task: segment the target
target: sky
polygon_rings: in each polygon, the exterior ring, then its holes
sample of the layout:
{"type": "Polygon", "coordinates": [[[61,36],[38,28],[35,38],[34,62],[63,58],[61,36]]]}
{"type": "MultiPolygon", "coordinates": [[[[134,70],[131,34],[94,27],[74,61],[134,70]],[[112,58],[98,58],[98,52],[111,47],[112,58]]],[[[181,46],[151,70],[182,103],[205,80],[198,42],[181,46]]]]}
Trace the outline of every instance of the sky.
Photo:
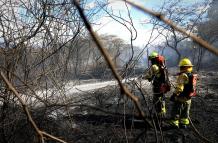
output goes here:
{"type": "MultiPolygon", "coordinates": [[[[136,40],[132,41],[134,42],[134,45],[142,47],[146,42],[147,37],[149,37],[150,36],[151,26],[150,26],[146,24],[142,24],[149,20],[149,17],[141,12],[138,11],[129,5],[128,5],[130,12],[131,17],[135,28],[136,28],[137,32],[137,36],[136,40]]],[[[113,20],[112,18],[105,16],[98,20],[98,23],[100,23],[100,25],[94,27],[95,31],[96,29],[99,34],[109,34],[116,35],[121,38],[125,40],[128,44],[129,42],[131,37],[130,33],[125,26],[113,20]]],[[[130,20],[127,15],[127,9],[124,3],[119,1],[118,3],[116,0],[111,0],[111,2],[110,6],[114,13],[119,16],[120,15],[127,20],[130,21],[130,20]]],[[[160,6],[161,3],[157,3],[151,0],[148,0],[143,4],[150,8],[157,6],[156,7],[160,6]]],[[[136,0],[133,2],[142,3],[142,0],[136,0]]],[[[129,28],[133,29],[133,27],[127,23],[126,23],[129,28]]],[[[136,36],[136,32],[134,31],[133,30],[133,34],[134,38],[136,36]]]]}
{"type": "MultiPolygon", "coordinates": [[[[128,43],[129,43],[130,39],[130,33],[125,26],[115,21],[106,14],[104,12],[97,20],[97,25],[93,25],[94,29],[98,34],[102,34],[115,35],[123,39],[128,43]]],[[[132,7],[132,6],[128,5],[129,11],[130,9],[130,14],[132,18],[132,20],[137,31],[137,37],[132,43],[136,46],[143,47],[147,42],[150,36],[151,32],[152,26],[148,24],[146,24],[150,19],[151,18],[147,15],[139,11],[132,7]]],[[[113,12],[115,15],[120,16],[124,18],[129,21],[130,21],[127,14],[127,9],[124,3],[120,1],[116,0],[109,0],[110,3],[109,8],[114,11],[113,12]]],[[[157,10],[163,5],[164,1],[165,0],[131,0],[134,2],[140,4],[145,7],[151,9],[157,10]]],[[[187,5],[202,1],[203,0],[183,0],[185,5],[186,3],[187,5]]],[[[96,0],[88,0],[88,2],[89,2],[87,6],[91,7],[95,6],[96,2],[96,0]]],[[[156,42],[160,42],[164,39],[160,37],[161,38],[158,38],[156,42]]],[[[153,39],[159,33],[155,32],[153,34],[153,39]]],[[[128,24],[127,23],[127,27],[131,28],[133,27],[128,24]]],[[[136,32],[133,32],[133,36],[135,36],[136,32]]],[[[101,0],[99,1],[103,1],[105,0],[101,0]]]]}

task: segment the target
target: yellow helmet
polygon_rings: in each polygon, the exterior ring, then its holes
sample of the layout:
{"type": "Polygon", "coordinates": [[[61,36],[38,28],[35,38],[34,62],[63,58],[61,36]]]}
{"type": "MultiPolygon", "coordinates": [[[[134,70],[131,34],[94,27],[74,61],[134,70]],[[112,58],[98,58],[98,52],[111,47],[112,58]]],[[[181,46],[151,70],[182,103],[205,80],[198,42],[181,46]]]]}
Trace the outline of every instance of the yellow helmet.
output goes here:
{"type": "Polygon", "coordinates": [[[191,62],[188,58],[183,58],[179,63],[179,67],[184,67],[185,66],[192,67],[193,66],[191,62]]]}
{"type": "Polygon", "coordinates": [[[149,55],[149,59],[152,59],[158,57],[158,53],[154,51],[149,55]]]}

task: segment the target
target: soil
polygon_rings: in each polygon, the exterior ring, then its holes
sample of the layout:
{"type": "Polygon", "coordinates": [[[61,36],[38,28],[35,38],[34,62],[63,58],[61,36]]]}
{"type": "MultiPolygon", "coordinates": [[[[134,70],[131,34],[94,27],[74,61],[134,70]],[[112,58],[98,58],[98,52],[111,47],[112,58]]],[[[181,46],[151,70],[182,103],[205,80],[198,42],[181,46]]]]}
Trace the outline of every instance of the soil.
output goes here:
{"type": "MultiPolygon", "coordinates": [[[[145,98],[143,98],[141,94],[133,82],[128,81],[126,84],[133,94],[139,97],[142,109],[145,113],[146,117],[146,122],[139,115],[132,101],[122,94],[118,86],[114,84],[102,87],[90,88],[94,84],[89,83],[87,90],[79,92],[74,92],[65,99],[60,97],[58,102],[57,100],[57,96],[54,96],[57,102],[46,106],[39,106],[32,108],[31,112],[34,119],[39,128],[70,143],[122,143],[126,142],[131,143],[154,143],[158,142],[173,143],[181,143],[218,142],[218,72],[205,71],[199,73],[198,87],[197,88],[198,95],[192,99],[192,104],[190,113],[190,117],[193,124],[186,129],[176,129],[171,127],[167,122],[170,117],[171,103],[169,99],[173,91],[168,92],[166,95],[166,101],[167,113],[166,117],[161,118],[161,122],[156,118],[155,114],[150,114],[152,111],[152,85],[147,81],[138,79],[144,91],[143,94],[145,98]],[[66,105],[61,105],[62,100],[66,105]],[[155,123],[156,128],[153,127],[155,123]]],[[[37,137],[26,117],[21,106],[14,104],[8,104],[4,111],[5,115],[4,120],[0,120],[3,126],[0,127],[0,143],[8,141],[17,143],[36,142],[37,137]]],[[[176,76],[170,76],[170,82],[175,83],[176,76]]],[[[45,142],[52,143],[55,141],[47,140],[45,142]]]]}
{"type": "MultiPolygon", "coordinates": [[[[74,131],[75,137],[71,138],[71,142],[150,142],[162,142],[171,143],[179,142],[192,143],[207,142],[207,140],[214,142],[218,142],[218,72],[199,72],[198,89],[198,95],[192,99],[192,104],[190,117],[194,125],[185,129],[178,129],[161,127],[162,133],[159,129],[155,130],[153,127],[149,128],[142,119],[138,116],[137,111],[131,101],[125,97],[123,99],[118,86],[110,86],[94,91],[87,93],[89,94],[80,95],[84,100],[84,104],[88,102],[89,106],[79,106],[73,109],[72,112],[71,117],[65,115],[65,120],[72,119],[75,124],[74,131]]],[[[151,123],[152,119],[148,111],[143,98],[133,85],[129,84],[128,86],[135,95],[140,97],[144,112],[145,112],[150,123],[151,123]]],[[[149,109],[152,107],[152,95],[150,83],[144,81],[143,89],[147,92],[145,94],[149,109]]],[[[170,117],[169,113],[171,109],[171,103],[169,98],[172,92],[166,93],[167,115],[163,120],[163,125],[167,125],[166,120],[170,117]]],[[[173,82],[175,81],[175,77],[173,76],[169,78],[173,82]]]]}

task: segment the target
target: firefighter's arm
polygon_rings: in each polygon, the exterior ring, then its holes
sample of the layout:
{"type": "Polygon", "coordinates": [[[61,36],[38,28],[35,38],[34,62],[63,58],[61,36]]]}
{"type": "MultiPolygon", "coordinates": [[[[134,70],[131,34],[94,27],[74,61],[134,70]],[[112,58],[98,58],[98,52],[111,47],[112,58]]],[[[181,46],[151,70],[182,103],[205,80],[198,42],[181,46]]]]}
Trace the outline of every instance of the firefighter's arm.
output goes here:
{"type": "Polygon", "coordinates": [[[175,86],[175,90],[173,94],[170,98],[171,101],[175,101],[179,99],[177,98],[180,93],[183,92],[184,89],[184,85],[190,81],[187,80],[189,80],[188,76],[185,74],[180,74],[177,78],[176,85],[175,86]]]}
{"type": "Polygon", "coordinates": [[[180,74],[177,79],[176,86],[174,93],[174,94],[179,95],[182,91],[183,93],[184,87],[184,85],[188,83],[189,82],[189,78],[188,78],[187,74],[183,73],[184,74],[180,74]]]}
{"type": "Polygon", "coordinates": [[[145,79],[148,79],[149,81],[152,80],[152,77],[159,73],[159,67],[156,65],[152,65],[148,72],[145,74],[145,79]]]}

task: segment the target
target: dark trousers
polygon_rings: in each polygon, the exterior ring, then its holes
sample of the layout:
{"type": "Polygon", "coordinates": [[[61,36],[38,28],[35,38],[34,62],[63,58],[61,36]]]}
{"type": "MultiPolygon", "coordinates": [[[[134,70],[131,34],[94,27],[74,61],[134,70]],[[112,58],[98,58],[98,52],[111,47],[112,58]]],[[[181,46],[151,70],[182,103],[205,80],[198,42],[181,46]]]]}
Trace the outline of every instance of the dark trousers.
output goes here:
{"type": "Polygon", "coordinates": [[[187,120],[189,116],[191,105],[191,99],[188,100],[184,102],[181,102],[177,101],[173,102],[172,110],[171,112],[171,116],[173,120],[181,120],[179,121],[183,120],[187,120]]]}
{"type": "Polygon", "coordinates": [[[162,113],[166,113],[165,104],[165,95],[164,94],[160,92],[159,88],[153,88],[153,103],[156,113],[159,113],[157,114],[162,113]]]}

